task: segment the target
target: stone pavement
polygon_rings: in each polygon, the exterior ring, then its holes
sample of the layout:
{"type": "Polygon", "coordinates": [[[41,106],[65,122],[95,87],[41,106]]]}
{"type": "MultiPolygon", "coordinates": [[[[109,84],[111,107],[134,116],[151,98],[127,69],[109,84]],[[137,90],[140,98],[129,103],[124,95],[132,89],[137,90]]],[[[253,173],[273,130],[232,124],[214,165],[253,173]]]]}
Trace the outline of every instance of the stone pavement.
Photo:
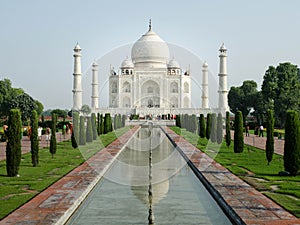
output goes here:
{"type": "MultiPolygon", "coordinates": [[[[23,136],[21,142],[21,146],[22,154],[24,154],[30,152],[31,144],[29,139],[27,136],[23,136]]],[[[6,142],[0,142],[0,161],[6,159],[6,142]]],[[[61,142],[67,140],[71,138],[71,136],[70,134],[62,135],[61,131],[56,133],[56,138],[57,142],[61,142]]],[[[39,142],[39,148],[42,148],[47,147],[50,145],[50,141],[48,140],[47,142],[46,137],[46,135],[42,135],[42,137],[40,141],[39,142]]]]}
{"type": "MultiPolygon", "coordinates": [[[[0,224],[30,224],[34,225],[41,224],[45,225],[52,224],[63,224],[101,178],[111,164],[113,160],[121,151],[124,145],[133,135],[139,128],[135,127],[92,157],[80,166],[52,185],[44,191],[12,213],[2,220],[0,224]]],[[[189,158],[193,165],[204,177],[208,181],[211,188],[220,194],[220,198],[228,204],[241,221],[241,224],[279,225],[300,224],[300,220],[295,217],[265,196],[217,163],[167,127],[163,127],[165,132],[179,149],[189,158]]]]}

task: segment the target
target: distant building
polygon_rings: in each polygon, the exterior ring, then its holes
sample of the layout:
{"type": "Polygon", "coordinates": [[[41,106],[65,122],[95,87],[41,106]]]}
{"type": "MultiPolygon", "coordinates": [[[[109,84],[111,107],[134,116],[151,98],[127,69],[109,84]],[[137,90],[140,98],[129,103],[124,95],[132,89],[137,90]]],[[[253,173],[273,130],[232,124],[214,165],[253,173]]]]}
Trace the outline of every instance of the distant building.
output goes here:
{"type": "MultiPolygon", "coordinates": [[[[121,63],[120,70],[116,71],[111,68],[109,78],[109,107],[104,109],[98,107],[99,102],[98,89],[98,66],[95,61],[92,66],[92,96],[91,107],[94,112],[99,112],[103,113],[108,112],[114,114],[118,113],[127,115],[134,114],[138,114],[142,116],[149,115],[155,116],[166,114],[197,114],[211,112],[220,112],[224,115],[228,109],[227,96],[228,92],[227,87],[227,71],[226,52],[227,50],[223,44],[220,49],[219,91],[219,104],[217,109],[213,109],[209,108],[208,84],[208,64],[205,62],[202,67],[202,90],[198,90],[202,93],[202,107],[197,109],[191,107],[191,75],[189,70],[183,71],[179,64],[174,58],[170,59],[169,48],[166,42],[161,39],[152,29],[151,20],[149,26],[149,30],[139,39],[134,44],[131,50],[131,58],[127,58],[121,63]]],[[[73,101],[73,109],[80,109],[82,105],[81,66],[80,60],[81,56],[81,49],[77,43],[74,49],[74,64],[73,101]]]]}

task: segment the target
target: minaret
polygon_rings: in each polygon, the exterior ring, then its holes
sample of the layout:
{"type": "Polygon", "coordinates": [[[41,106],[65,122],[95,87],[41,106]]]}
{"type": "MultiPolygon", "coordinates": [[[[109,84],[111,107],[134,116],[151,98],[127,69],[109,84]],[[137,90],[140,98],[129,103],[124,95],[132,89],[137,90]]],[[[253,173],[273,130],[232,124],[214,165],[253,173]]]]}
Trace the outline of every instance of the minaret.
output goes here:
{"type": "Polygon", "coordinates": [[[203,73],[202,82],[202,108],[204,109],[209,108],[208,99],[208,65],[205,61],[202,66],[202,75],[203,73]]]}
{"type": "Polygon", "coordinates": [[[99,99],[98,94],[98,65],[95,61],[92,65],[92,89],[91,104],[91,108],[94,110],[98,108],[98,103],[99,99]]]}
{"type": "Polygon", "coordinates": [[[73,95],[73,109],[76,110],[80,110],[82,106],[82,85],[81,78],[82,80],[81,65],[81,49],[79,45],[78,46],[78,42],[74,48],[74,70],[73,77],[74,75],[73,82],[73,91],[72,89],[73,95]]]}
{"type": "Polygon", "coordinates": [[[223,43],[219,50],[220,51],[220,55],[219,56],[220,60],[219,77],[219,88],[218,92],[219,94],[219,98],[218,107],[223,116],[225,116],[226,111],[228,111],[229,110],[227,97],[228,93],[227,86],[227,50],[224,44],[225,43],[223,43]]]}

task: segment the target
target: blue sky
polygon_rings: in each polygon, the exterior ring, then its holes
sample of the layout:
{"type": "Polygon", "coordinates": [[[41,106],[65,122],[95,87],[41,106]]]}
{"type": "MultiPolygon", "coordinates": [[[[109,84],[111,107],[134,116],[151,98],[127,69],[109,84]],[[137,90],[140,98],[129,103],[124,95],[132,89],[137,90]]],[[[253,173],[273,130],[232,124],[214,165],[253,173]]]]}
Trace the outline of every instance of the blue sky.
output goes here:
{"type": "MultiPolygon", "coordinates": [[[[218,67],[218,50],[223,41],[228,49],[228,87],[239,85],[246,79],[254,79],[260,87],[264,73],[268,66],[288,61],[298,65],[300,63],[299,42],[300,1],[293,0],[283,1],[278,0],[246,1],[231,0],[225,1],[218,0],[207,1],[195,0],[191,1],[167,0],[163,1],[159,0],[146,1],[138,0],[119,1],[79,0],[55,0],[51,1],[39,0],[14,0],[6,1],[2,0],[0,11],[0,25],[1,29],[0,42],[0,79],[7,78],[11,80],[14,87],[20,87],[44,104],[45,108],[71,108],[72,98],[73,48],[78,41],[82,49],[82,64],[83,72],[87,72],[94,59],[98,59],[117,48],[134,42],[147,31],[149,18],[152,18],[153,30],[167,42],[180,46],[190,51],[201,59],[208,62],[211,75],[217,79],[218,67]]],[[[199,93],[192,93],[196,106],[200,106],[199,93]]],[[[100,74],[99,81],[103,84],[107,74],[100,74]]],[[[112,62],[113,66],[118,67],[121,62],[112,62]]],[[[89,80],[89,74],[85,74],[83,79],[89,80]]],[[[86,89],[87,100],[91,94],[86,89]]],[[[121,57],[130,56],[130,51],[121,57]]],[[[104,92],[101,98],[108,98],[104,92]]],[[[191,74],[196,77],[202,74],[191,74]]]]}

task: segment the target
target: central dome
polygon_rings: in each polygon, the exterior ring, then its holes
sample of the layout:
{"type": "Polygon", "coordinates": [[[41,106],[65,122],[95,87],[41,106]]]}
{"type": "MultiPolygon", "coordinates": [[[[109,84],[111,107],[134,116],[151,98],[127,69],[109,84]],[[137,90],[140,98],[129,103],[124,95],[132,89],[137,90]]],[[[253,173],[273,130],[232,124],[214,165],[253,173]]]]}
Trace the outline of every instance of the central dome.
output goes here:
{"type": "Polygon", "coordinates": [[[131,53],[131,57],[133,62],[136,68],[137,67],[165,68],[167,67],[167,63],[169,60],[169,48],[165,41],[162,40],[156,33],[152,31],[150,26],[149,31],[145,34],[138,40],[135,43],[132,48],[131,53]]]}

